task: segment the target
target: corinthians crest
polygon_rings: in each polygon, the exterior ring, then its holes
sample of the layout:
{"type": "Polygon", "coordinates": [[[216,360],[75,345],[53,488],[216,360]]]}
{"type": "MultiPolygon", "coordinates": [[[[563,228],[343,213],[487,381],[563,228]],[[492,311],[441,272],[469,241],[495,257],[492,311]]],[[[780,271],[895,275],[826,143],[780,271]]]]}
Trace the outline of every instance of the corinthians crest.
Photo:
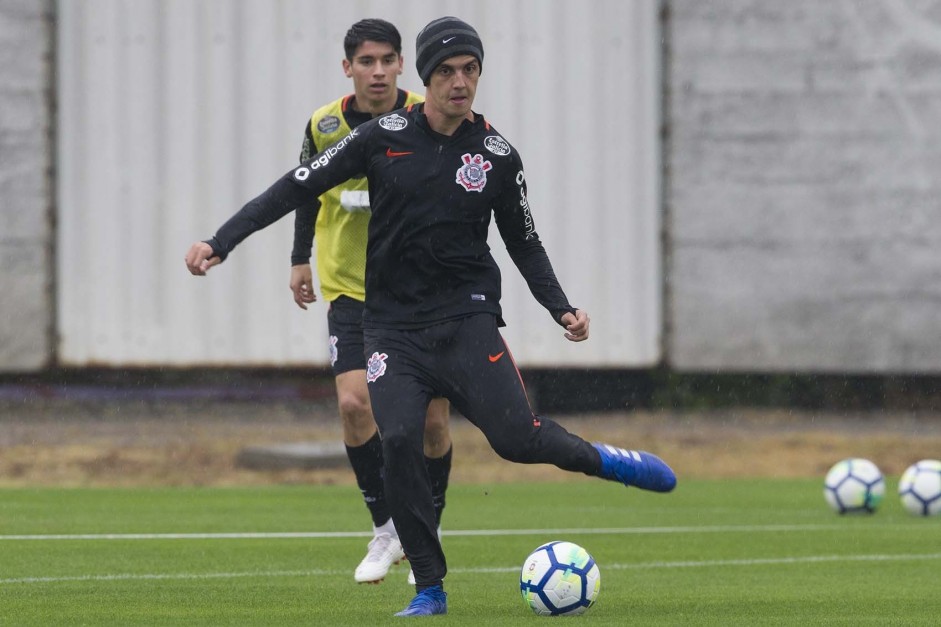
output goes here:
{"type": "Polygon", "coordinates": [[[368,361],[367,368],[367,382],[374,382],[386,372],[387,366],[385,362],[388,357],[389,356],[385,353],[374,352],[368,361]]]}
{"type": "Polygon", "coordinates": [[[472,156],[466,152],[462,157],[463,165],[457,170],[456,177],[456,182],[462,186],[468,191],[474,191],[481,192],[487,181],[486,174],[492,167],[491,162],[484,160],[483,156],[479,154],[472,156]]]}

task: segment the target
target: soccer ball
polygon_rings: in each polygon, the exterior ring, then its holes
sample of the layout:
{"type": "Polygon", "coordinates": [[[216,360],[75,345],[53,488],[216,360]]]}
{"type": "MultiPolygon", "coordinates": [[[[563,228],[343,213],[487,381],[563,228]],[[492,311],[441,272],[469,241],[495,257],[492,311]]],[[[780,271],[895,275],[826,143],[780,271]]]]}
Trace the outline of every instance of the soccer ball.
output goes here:
{"type": "Polygon", "coordinates": [[[921,460],[907,468],[900,480],[898,490],[902,505],[913,515],[929,516],[941,514],[941,460],[921,460]]]}
{"type": "Polygon", "coordinates": [[[600,588],[600,571],[592,556],[582,547],[571,542],[553,541],[538,547],[527,558],[522,567],[520,577],[520,588],[524,602],[537,614],[542,616],[575,615],[585,612],[596,601],[600,588]]]}
{"type": "Polygon", "coordinates": [[[879,506],[884,496],[885,486],[883,475],[876,465],[869,460],[858,458],[851,458],[840,461],[831,468],[825,477],[824,496],[830,507],[840,514],[853,513],[873,513],[879,506]]]}

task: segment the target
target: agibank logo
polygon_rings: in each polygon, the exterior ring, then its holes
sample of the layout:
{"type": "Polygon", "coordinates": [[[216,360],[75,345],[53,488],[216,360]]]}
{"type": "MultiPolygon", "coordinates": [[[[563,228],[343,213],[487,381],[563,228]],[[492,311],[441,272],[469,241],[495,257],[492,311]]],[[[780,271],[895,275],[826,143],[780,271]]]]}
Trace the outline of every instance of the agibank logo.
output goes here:
{"type": "Polygon", "coordinates": [[[487,183],[486,172],[493,168],[489,161],[484,160],[483,156],[479,154],[472,156],[466,152],[462,157],[463,165],[457,170],[456,177],[456,182],[462,186],[467,191],[474,191],[481,192],[487,183]]]}
{"type": "Polygon", "coordinates": [[[294,178],[298,181],[304,182],[310,175],[312,171],[327,165],[333,157],[358,135],[357,129],[353,129],[350,134],[345,137],[313,158],[310,164],[297,168],[294,172],[294,178]]]}

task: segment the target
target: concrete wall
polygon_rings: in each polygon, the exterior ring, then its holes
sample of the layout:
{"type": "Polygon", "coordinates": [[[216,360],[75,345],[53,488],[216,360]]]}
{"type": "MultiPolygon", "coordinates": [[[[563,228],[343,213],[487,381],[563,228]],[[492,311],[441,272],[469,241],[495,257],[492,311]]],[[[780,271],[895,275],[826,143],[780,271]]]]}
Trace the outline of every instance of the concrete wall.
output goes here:
{"type": "MultiPolygon", "coordinates": [[[[941,372],[941,211],[941,2],[912,0],[755,0],[665,0],[665,240],[667,244],[665,336],[665,359],[680,371],[941,372]]],[[[0,0],[0,370],[37,370],[51,358],[52,294],[49,123],[51,1],[0,0]]],[[[592,111],[606,114],[606,103],[592,103],[592,111]]]]}
{"type": "Polygon", "coordinates": [[[51,217],[51,148],[52,20],[51,2],[39,0],[0,0],[0,370],[34,370],[47,364],[52,354],[51,336],[54,311],[52,291],[53,275],[51,259],[52,232],[51,217]]]}
{"type": "Polygon", "coordinates": [[[742,371],[938,372],[941,368],[941,57],[941,2],[906,0],[839,1],[797,0],[670,0],[667,24],[668,119],[666,207],[668,242],[667,352],[669,363],[677,370],[742,371]]]}

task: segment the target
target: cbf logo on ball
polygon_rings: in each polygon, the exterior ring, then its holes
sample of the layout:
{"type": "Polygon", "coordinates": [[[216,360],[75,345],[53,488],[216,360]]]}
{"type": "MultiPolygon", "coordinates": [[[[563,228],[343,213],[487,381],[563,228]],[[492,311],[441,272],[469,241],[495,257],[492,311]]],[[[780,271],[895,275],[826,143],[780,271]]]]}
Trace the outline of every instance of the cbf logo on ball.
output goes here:
{"type": "Polygon", "coordinates": [[[486,174],[492,167],[491,162],[484,160],[483,155],[477,154],[473,156],[466,152],[462,157],[463,165],[457,170],[456,177],[456,182],[462,186],[467,191],[474,191],[481,192],[487,183],[486,174]]]}

